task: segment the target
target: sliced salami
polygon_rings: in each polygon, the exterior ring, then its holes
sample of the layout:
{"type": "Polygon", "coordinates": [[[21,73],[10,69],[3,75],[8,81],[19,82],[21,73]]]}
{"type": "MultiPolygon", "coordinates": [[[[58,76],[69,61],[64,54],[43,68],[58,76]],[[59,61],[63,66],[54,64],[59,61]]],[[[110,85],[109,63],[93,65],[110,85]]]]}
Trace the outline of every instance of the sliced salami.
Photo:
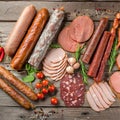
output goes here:
{"type": "Polygon", "coordinates": [[[64,77],[61,79],[60,84],[60,92],[61,98],[64,102],[66,106],[70,106],[75,107],[81,106],[84,102],[84,100],[85,86],[82,81],[82,77],[79,73],[73,74],[71,75],[66,73],[64,77]]]}

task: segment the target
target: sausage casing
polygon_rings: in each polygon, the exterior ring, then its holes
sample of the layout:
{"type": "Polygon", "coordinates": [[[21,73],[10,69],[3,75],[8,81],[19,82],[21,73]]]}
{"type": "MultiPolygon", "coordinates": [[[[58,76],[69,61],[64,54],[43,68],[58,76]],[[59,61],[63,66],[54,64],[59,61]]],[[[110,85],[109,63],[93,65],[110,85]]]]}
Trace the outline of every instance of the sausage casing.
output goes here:
{"type": "Polygon", "coordinates": [[[35,48],[34,49],[34,50],[31,56],[30,57],[29,61],[28,62],[32,65],[38,69],[40,64],[46,53],[49,47],[49,46],[54,39],[56,35],[56,34],[59,30],[59,29],[61,26],[61,24],[64,18],[64,11],[60,9],[56,9],[52,14],[49,21],[40,37],[40,38],[37,43],[35,48]]]}
{"type": "Polygon", "coordinates": [[[10,96],[14,99],[12,100],[14,100],[19,104],[26,109],[29,109],[34,107],[32,103],[30,103],[27,99],[22,96],[13,88],[8,85],[4,80],[0,78],[0,89],[1,89],[5,92],[10,96]]]}
{"type": "Polygon", "coordinates": [[[30,25],[31,24],[34,17],[36,13],[36,10],[34,6],[32,5],[30,5],[26,7],[23,11],[16,24],[8,38],[8,40],[5,46],[5,52],[8,56],[13,57],[24,37],[30,25]]]}
{"type": "Polygon", "coordinates": [[[95,54],[91,64],[90,65],[89,69],[87,74],[92,77],[96,77],[98,70],[100,66],[101,61],[103,57],[107,44],[110,36],[110,32],[106,31],[105,31],[100,42],[95,54]]]}
{"type": "Polygon", "coordinates": [[[15,55],[10,64],[12,68],[17,69],[15,70],[20,70],[29,56],[32,51],[32,50],[34,47],[41,33],[44,26],[45,26],[45,22],[46,23],[49,16],[49,13],[47,9],[43,8],[39,11],[38,12],[32,23],[32,24],[29,29],[24,39],[15,55]]]}
{"type": "Polygon", "coordinates": [[[37,96],[31,88],[26,85],[26,84],[19,80],[19,79],[6,69],[4,67],[0,66],[0,75],[2,76],[9,82],[13,85],[24,94],[29,98],[32,100],[37,100],[37,96]]]}
{"type": "Polygon", "coordinates": [[[100,22],[96,30],[95,31],[95,32],[92,37],[88,46],[82,58],[82,61],[86,63],[89,63],[96,48],[103,33],[108,23],[108,19],[106,18],[102,18],[100,21],[100,22]]]}

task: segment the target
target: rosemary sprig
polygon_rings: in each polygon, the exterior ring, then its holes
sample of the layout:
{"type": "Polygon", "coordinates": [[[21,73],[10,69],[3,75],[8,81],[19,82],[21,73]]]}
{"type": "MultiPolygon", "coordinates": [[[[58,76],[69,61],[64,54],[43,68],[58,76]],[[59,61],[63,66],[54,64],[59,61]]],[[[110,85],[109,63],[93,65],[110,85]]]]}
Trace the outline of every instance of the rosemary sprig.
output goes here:
{"type": "Polygon", "coordinates": [[[50,47],[53,48],[60,48],[61,46],[60,45],[56,43],[57,44],[53,43],[55,44],[51,44],[50,47]]]}
{"type": "Polygon", "coordinates": [[[83,75],[83,80],[85,84],[88,84],[87,78],[88,80],[87,71],[87,70],[84,64],[80,58],[81,71],[82,77],[83,75]]]}
{"type": "Polygon", "coordinates": [[[109,68],[109,72],[111,72],[116,60],[116,55],[117,57],[118,52],[116,48],[118,41],[118,39],[116,38],[113,44],[113,45],[110,55],[108,62],[109,68]]]}

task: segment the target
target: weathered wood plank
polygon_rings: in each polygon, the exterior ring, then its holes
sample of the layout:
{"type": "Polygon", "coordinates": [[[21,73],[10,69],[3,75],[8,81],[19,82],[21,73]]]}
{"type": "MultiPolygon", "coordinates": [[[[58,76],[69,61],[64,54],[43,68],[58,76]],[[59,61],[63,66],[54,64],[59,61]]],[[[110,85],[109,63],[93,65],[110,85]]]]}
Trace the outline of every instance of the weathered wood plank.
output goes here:
{"type": "Polygon", "coordinates": [[[120,116],[120,114],[117,113],[120,113],[120,109],[119,107],[117,108],[111,108],[105,111],[99,113],[95,112],[89,108],[60,108],[54,107],[42,108],[44,109],[40,108],[35,109],[37,110],[32,111],[28,111],[23,109],[24,108],[18,107],[20,108],[16,107],[1,107],[0,105],[0,116],[1,120],[119,120],[120,116]]]}
{"type": "Polygon", "coordinates": [[[57,8],[61,6],[64,6],[66,13],[66,20],[72,20],[78,15],[87,15],[91,16],[94,20],[98,20],[102,17],[110,17],[111,20],[113,20],[114,16],[117,11],[119,11],[120,2],[119,1],[116,5],[116,2],[102,2],[102,5],[101,2],[58,2],[50,2],[32,1],[16,1],[18,2],[13,1],[9,1],[5,2],[1,1],[0,6],[0,21],[16,21],[18,18],[20,14],[24,8],[26,6],[30,4],[31,4],[35,5],[37,9],[44,7],[48,8],[48,9],[51,13],[53,10],[53,8],[57,8]]]}

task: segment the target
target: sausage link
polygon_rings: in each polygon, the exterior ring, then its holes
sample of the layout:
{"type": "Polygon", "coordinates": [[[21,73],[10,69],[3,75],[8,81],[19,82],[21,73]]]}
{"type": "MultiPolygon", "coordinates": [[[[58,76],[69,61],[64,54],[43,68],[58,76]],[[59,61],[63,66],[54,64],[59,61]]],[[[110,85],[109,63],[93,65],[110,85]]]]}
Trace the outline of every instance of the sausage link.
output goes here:
{"type": "Polygon", "coordinates": [[[18,50],[15,55],[10,64],[12,68],[17,69],[15,70],[20,70],[29,56],[32,51],[32,50],[34,47],[41,33],[44,26],[45,26],[45,22],[46,23],[49,16],[49,13],[47,9],[44,8],[40,10],[37,14],[33,22],[26,35],[18,50]]]}
{"type": "Polygon", "coordinates": [[[13,85],[24,94],[29,98],[32,100],[37,100],[37,96],[31,88],[26,85],[26,84],[19,80],[19,79],[6,69],[4,67],[0,66],[0,75],[2,76],[9,82],[13,85]]]}
{"type": "Polygon", "coordinates": [[[32,22],[33,19],[36,14],[36,10],[34,6],[32,5],[30,5],[26,7],[23,11],[16,24],[8,38],[8,40],[5,46],[5,52],[8,56],[13,57],[18,48],[24,37],[29,27],[32,22]]]}
{"type": "Polygon", "coordinates": [[[82,61],[86,63],[89,63],[94,52],[96,48],[103,33],[108,23],[108,18],[102,18],[100,21],[100,22],[92,37],[88,46],[82,58],[82,61]]]}
{"type": "Polygon", "coordinates": [[[103,57],[107,44],[110,36],[110,32],[106,31],[105,31],[103,35],[99,45],[97,49],[94,57],[91,64],[90,65],[89,69],[87,74],[92,77],[96,77],[98,70],[100,66],[101,61],[103,57]]]}
{"type": "Polygon", "coordinates": [[[119,19],[115,18],[113,24],[113,28],[117,29],[119,25],[119,19]]]}
{"type": "Polygon", "coordinates": [[[14,99],[12,100],[14,100],[19,104],[26,109],[29,109],[34,108],[34,105],[31,103],[25,98],[18,93],[15,89],[11,87],[2,79],[0,79],[0,89],[1,89],[5,92],[10,96],[14,99]]]}
{"type": "Polygon", "coordinates": [[[115,34],[111,34],[108,44],[106,50],[104,54],[104,56],[101,63],[98,74],[96,75],[98,76],[93,79],[97,82],[98,82],[102,81],[102,77],[104,73],[104,71],[108,58],[109,58],[112,47],[115,37],[115,34]]]}
{"type": "Polygon", "coordinates": [[[40,38],[37,43],[35,48],[34,49],[34,50],[31,56],[30,57],[29,61],[28,62],[32,65],[38,69],[40,64],[46,53],[49,47],[49,46],[54,39],[56,35],[59,30],[59,29],[61,26],[62,22],[64,18],[64,11],[60,9],[56,9],[52,14],[49,21],[48,22],[48,23],[45,28],[41,36],[40,37],[40,38]]]}
{"type": "Polygon", "coordinates": [[[116,48],[117,50],[120,46],[120,28],[118,28],[118,33],[117,31],[118,35],[117,33],[118,37],[118,43],[116,48]]]}

